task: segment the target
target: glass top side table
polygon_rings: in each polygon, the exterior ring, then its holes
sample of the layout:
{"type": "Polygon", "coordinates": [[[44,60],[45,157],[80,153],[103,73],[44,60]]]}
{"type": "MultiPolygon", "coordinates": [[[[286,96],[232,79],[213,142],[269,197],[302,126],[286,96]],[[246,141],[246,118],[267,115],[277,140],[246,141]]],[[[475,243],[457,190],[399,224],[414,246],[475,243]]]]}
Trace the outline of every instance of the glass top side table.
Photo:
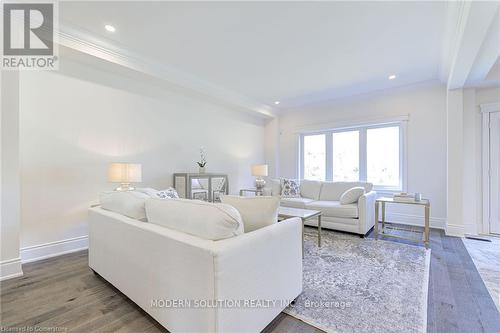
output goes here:
{"type": "MultiPolygon", "coordinates": [[[[409,202],[403,201],[397,201],[392,198],[382,197],[375,200],[375,224],[374,228],[375,234],[375,239],[378,239],[379,234],[379,230],[378,224],[380,221],[378,220],[379,216],[379,208],[381,205],[382,215],[382,235],[384,236],[400,238],[407,239],[414,241],[418,241],[417,239],[409,238],[385,233],[385,220],[386,216],[385,212],[386,204],[414,205],[418,205],[424,207],[424,224],[423,241],[426,248],[429,248],[429,234],[430,230],[429,226],[430,208],[430,201],[427,199],[423,199],[419,201],[413,201],[409,202]]],[[[400,228],[400,230],[413,232],[415,231],[407,229],[400,228]]]]}

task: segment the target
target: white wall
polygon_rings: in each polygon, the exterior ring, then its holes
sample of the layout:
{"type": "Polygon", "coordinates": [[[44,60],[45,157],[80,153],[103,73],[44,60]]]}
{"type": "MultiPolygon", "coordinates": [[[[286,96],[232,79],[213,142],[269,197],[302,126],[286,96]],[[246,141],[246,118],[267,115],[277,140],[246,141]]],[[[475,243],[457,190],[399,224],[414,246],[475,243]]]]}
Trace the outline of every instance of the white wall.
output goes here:
{"type": "MultiPolygon", "coordinates": [[[[422,84],[334,101],[330,103],[288,111],[279,117],[280,140],[279,163],[279,176],[288,177],[296,177],[298,170],[298,140],[300,130],[306,128],[331,128],[338,124],[378,121],[398,116],[409,115],[407,134],[407,190],[411,192],[420,192],[431,201],[431,226],[444,228],[446,215],[446,87],[434,81],[422,84]]],[[[420,224],[423,212],[414,206],[407,209],[389,208],[388,212],[392,219],[403,219],[409,223],[420,224]]]]}
{"type": "Polygon", "coordinates": [[[466,232],[475,233],[483,233],[482,216],[483,195],[482,190],[482,117],[480,110],[480,105],[489,103],[500,102],[500,85],[493,87],[476,89],[472,88],[464,90],[464,119],[463,123],[464,141],[464,151],[463,155],[464,165],[464,196],[463,200],[464,214],[463,218],[465,226],[470,226],[466,232]]]}
{"type": "Polygon", "coordinates": [[[20,219],[20,192],[19,155],[19,76],[17,72],[11,71],[0,71],[1,110],[0,121],[0,225],[0,280],[8,278],[22,275],[19,247],[20,219]]]}
{"type": "Polygon", "coordinates": [[[476,99],[477,105],[489,103],[499,102],[500,100],[500,85],[492,87],[476,89],[476,99]]]}
{"type": "Polygon", "coordinates": [[[482,130],[481,115],[476,99],[476,89],[465,89],[463,92],[463,108],[462,135],[463,149],[462,153],[463,165],[463,179],[462,183],[463,189],[461,190],[462,196],[460,204],[463,207],[462,212],[462,216],[464,227],[464,233],[470,233],[474,234],[481,231],[476,228],[480,225],[481,209],[480,205],[481,201],[480,195],[481,177],[477,178],[477,173],[481,174],[481,134],[482,130]]]}
{"type": "Polygon", "coordinates": [[[280,134],[279,119],[278,117],[270,120],[266,123],[265,130],[265,158],[268,165],[268,179],[271,179],[279,177],[280,169],[279,163],[280,161],[280,155],[279,138],[280,134]]]}
{"type": "Polygon", "coordinates": [[[21,238],[21,253],[24,260],[85,246],[87,231],[87,208],[98,200],[98,192],[116,187],[105,180],[108,162],[119,161],[143,163],[143,183],[139,185],[162,189],[172,185],[172,173],[177,172],[197,172],[196,161],[199,157],[199,147],[205,147],[208,161],[207,171],[229,173],[230,192],[236,193],[241,187],[251,185],[250,164],[264,163],[264,121],[223,106],[213,104],[201,98],[181,94],[177,91],[167,91],[156,82],[145,77],[112,73],[63,58],[58,72],[23,72],[20,77],[20,128],[22,221],[21,238]],[[46,246],[38,245],[52,243],[46,246]]]}
{"type": "Polygon", "coordinates": [[[464,140],[466,137],[464,130],[464,93],[463,89],[447,90],[446,100],[447,112],[447,125],[446,129],[447,137],[446,145],[447,149],[446,153],[447,161],[447,186],[446,190],[447,196],[447,218],[446,233],[449,235],[461,235],[465,232],[464,215],[467,211],[467,208],[463,206],[463,201],[466,195],[463,190],[464,183],[465,179],[464,174],[465,169],[464,156],[464,140]]]}

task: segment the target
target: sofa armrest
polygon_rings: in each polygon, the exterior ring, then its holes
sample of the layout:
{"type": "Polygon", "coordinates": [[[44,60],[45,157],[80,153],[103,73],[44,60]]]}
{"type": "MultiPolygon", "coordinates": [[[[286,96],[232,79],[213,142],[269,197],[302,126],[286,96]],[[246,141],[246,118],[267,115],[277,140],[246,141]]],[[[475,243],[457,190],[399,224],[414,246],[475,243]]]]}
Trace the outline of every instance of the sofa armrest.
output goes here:
{"type": "Polygon", "coordinates": [[[246,308],[244,313],[241,309],[229,308],[218,309],[217,326],[221,332],[260,332],[276,316],[287,306],[286,301],[290,301],[297,297],[302,291],[302,221],[298,218],[291,218],[236,237],[215,242],[214,255],[216,300],[271,300],[277,302],[269,308],[246,308]]]}
{"type": "Polygon", "coordinates": [[[361,234],[365,234],[374,226],[375,222],[375,201],[377,197],[377,193],[375,191],[371,191],[366,193],[359,198],[358,202],[359,224],[359,230],[361,234]]]}
{"type": "Polygon", "coordinates": [[[171,332],[214,332],[215,312],[210,308],[200,308],[196,309],[177,307],[168,308],[151,306],[154,300],[181,300],[212,299],[214,294],[214,274],[213,251],[214,241],[203,239],[151,223],[138,221],[116,213],[97,207],[89,209],[89,266],[100,275],[126,295],[171,332]]]}

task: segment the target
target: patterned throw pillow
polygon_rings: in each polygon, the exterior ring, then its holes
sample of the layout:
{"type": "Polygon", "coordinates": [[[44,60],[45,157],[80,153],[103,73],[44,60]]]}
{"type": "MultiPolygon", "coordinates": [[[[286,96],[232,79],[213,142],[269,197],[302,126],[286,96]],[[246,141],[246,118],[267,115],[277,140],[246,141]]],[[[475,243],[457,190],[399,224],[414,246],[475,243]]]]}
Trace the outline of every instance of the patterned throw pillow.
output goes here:
{"type": "Polygon", "coordinates": [[[281,192],[281,196],[284,198],[291,198],[300,197],[300,184],[298,180],[291,179],[287,179],[283,178],[282,180],[281,178],[281,188],[282,188],[281,192]]]}
{"type": "Polygon", "coordinates": [[[159,191],[156,194],[156,196],[162,199],[173,198],[179,198],[179,196],[177,192],[174,188],[170,187],[169,188],[165,190],[159,191]]]}

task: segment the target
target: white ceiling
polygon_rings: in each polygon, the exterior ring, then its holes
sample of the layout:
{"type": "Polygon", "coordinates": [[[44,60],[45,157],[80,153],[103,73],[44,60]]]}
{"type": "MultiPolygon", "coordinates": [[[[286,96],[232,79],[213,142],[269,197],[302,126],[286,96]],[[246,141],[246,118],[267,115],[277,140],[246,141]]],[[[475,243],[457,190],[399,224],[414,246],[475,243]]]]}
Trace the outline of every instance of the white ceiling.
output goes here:
{"type": "Polygon", "coordinates": [[[91,33],[103,46],[111,43],[161,64],[168,65],[210,84],[241,95],[257,102],[273,106],[275,100],[282,101],[278,108],[284,109],[335,98],[379,90],[438,78],[445,22],[446,2],[195,2],[60,2],[59,14],[61,26],[91,33]],[[114,34],[104,30],[104,24],[112,24],[117,30],[114,34]],[[397,79],[389,81],[386,77],[396,73],[397,79]]]}

